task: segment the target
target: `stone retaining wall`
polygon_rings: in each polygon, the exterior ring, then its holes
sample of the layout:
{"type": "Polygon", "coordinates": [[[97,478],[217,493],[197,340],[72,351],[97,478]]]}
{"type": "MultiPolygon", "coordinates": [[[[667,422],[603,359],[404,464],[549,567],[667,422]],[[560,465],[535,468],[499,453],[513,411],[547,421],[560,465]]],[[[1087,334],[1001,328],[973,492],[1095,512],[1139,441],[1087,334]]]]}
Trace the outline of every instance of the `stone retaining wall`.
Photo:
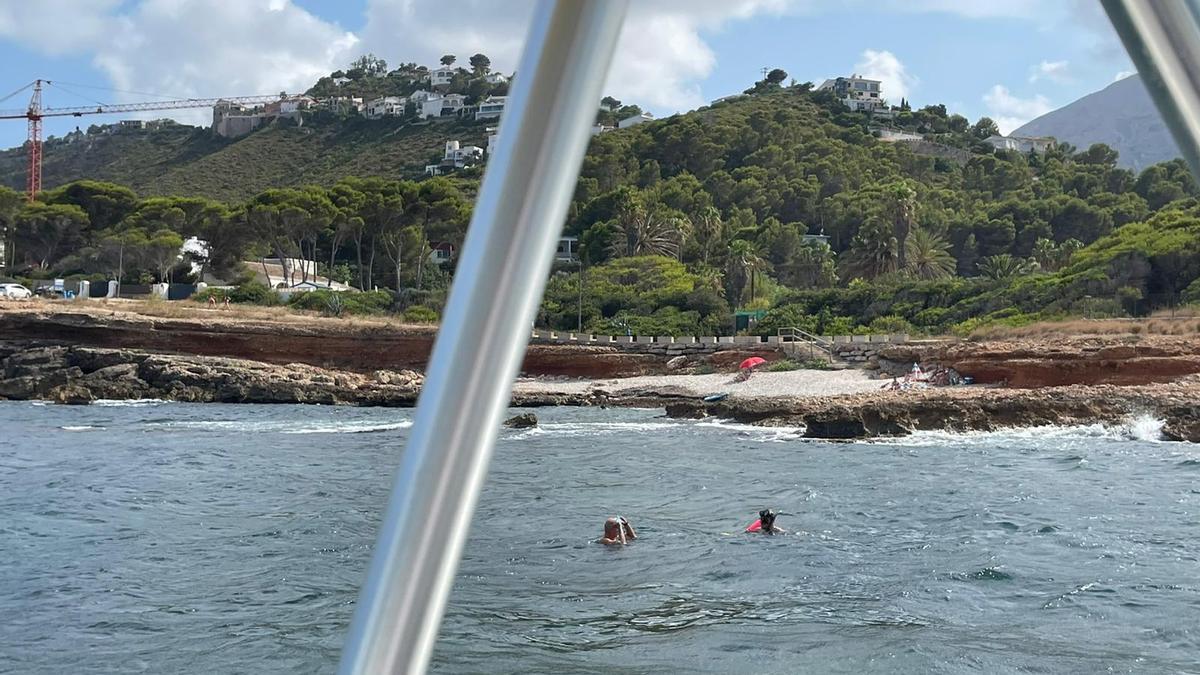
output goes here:
{"type": "MultiPolygon", "coordinates": [[[[568,344],[598,346],[611,346],[629,352],[668,355],[707,354],[731,350],[759,350],[776,351],[787,345],[807,346],[805,342],[784,342],[780,336],[706,336],[699,337],[647,336],[605,336],[548,331],[532,331],[531,344],[568,344]]],[[[835,355],[844,348],[851,356],[868,349],[872,355],[884,347],[906,342],[908,335],[864,335],[860,336],[822,336],[823,341],[833,345],[835,355]]]]}

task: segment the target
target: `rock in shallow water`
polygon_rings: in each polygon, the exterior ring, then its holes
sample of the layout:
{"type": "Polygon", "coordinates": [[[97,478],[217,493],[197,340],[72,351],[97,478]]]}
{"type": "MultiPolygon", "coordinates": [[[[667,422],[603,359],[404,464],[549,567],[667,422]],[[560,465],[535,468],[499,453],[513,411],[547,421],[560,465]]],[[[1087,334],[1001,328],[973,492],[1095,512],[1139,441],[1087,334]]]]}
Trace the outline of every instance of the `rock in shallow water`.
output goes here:
{"type": "Polygon", "coordinates": [[[538,418],[532,413],[524,413],[512,417],[505,421],[504,426],[512,428],[525,428],[536,427],[538,424],[538,418]]]}
{"type": "Polygon", "coordinates": [[[91,403],[96,398],[88,388],[74,384],[63,384],[55,387],[48,392],[48,399],[58,404],[75,405],[86,405],[91,403]]]}

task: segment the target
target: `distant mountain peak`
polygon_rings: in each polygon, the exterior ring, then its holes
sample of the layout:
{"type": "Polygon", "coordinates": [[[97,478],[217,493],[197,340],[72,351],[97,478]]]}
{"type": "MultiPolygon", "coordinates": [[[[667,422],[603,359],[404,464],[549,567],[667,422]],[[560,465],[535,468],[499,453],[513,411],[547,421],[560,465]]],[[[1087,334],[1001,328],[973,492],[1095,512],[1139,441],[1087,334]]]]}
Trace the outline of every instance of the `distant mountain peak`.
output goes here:
{"type": "Polygon", "coordinates": [[[1012,135],[1023,136],[1051,136],[1084,150],[1093,143],[1106,143],[1119,152],[1119,164],[1124,167],[1139,170],[1156,163],[1180,157],[1179,150],[1162,120],[1139,76],[1135,74],[1117,81],[1100,90],[1037,118],[1016,129],[1012,135]]]}

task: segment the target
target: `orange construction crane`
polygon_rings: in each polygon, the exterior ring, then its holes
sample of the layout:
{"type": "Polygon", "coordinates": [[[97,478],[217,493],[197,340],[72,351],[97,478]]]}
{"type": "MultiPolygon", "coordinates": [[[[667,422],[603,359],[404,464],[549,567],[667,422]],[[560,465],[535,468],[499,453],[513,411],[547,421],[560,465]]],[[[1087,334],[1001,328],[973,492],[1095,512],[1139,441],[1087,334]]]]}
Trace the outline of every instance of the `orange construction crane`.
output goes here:
{"type": "Polygon", "coordinates": [[[261,104],[280,100],[281,95],[182,99],[139,103],[109,104],[98,103],[91,106],[42,108],[43,84],[52,85],[52,81],[38,79],[4,98],[8,98],[32,87],[32,94],[27,110],[0,110],[0,119],[28,119],[28,160],[27,199],[32,202],[41,189],[42,165],[42,119],[48,117],[80,116],[95,114],[106,114],[160,110],[210,107],[220,102],[244,104],[261,104]]]}

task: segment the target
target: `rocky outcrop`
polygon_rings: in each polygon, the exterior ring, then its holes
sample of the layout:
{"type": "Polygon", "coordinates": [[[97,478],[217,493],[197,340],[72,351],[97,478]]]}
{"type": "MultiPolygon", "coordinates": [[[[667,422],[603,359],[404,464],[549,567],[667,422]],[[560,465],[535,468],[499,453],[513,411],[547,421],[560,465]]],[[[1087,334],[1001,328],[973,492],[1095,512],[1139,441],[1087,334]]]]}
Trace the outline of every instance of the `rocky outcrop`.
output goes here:
{"type": "Polygon", "coordinates": [[[878,363],[883,371],[893,374],[904,374],[915,361],[925,366],[937,364],[953,368],[961,374],[973,377],[977,383],[994,383],[1025,388],[1102,384],[1133,385],[1171,381],[1190,374],[1200,373],[1200,337],[1150,336],[1125,335],[1121,336],[1061,337],[1039,339],[941,342],[918,342],[889,346],[879,352],[878,363]]]}
{"type": "Polygon", "coordinates": [[[1034,389],[951,388],[902,392],[883,392],[834,397],[729,399],[709,404],[697,401],[668,404],[667,415],[686,418],[708,415],[754,424],[804,427],[806,437],[838,439],[904,435],[916,430],[987,431],[1003,428],[1104,423],[1116,424],[1143,413],[1165,420],[1163,434],[1168,439],[1200,442],[1200,380],[1190,379],[1169,384],[1137,386],[1075,386],[1034,389]]]}
{"type": "Polygon", "coordinates": [[[326,370],[302,364],[274,365],[245,360],[198,356],[184,357],[123,350],[49,346],[7,351],[0,373],[0,397],[19,400],[42,399],[66,403],[85,403],[95,399],[124,399],[153,398],[198,402],[265,403],[304,403],[413,406],[424,377],[414,371],[377,371],[371,376],[326,370]]]}
{"type": "Polygon", "coordinates": [[[513,416],[504,422],[504,426],[511,428],[530,428],[538,426],[538,419],[536,415],[532,413],[524,413],[513,416]]]}

